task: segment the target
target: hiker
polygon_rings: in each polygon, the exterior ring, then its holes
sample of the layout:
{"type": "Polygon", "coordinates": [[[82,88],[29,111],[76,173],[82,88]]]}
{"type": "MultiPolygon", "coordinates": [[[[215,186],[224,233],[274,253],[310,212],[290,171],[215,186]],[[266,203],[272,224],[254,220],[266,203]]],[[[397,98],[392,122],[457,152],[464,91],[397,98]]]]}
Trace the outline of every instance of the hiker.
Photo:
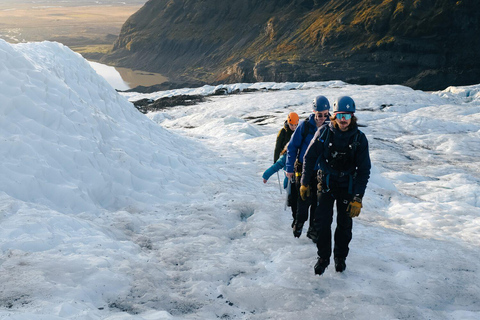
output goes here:
{"type": "Polygon", "coordinates": [[[332,251],[331,226],[333,218],[333,207],[335,202],[337,211],[337,224],[334,236],[334,247],[333,252],[336,272],[343,272],[346,268],[346,258],[349,252],[349,244],[352,238],[352,218],[359,216],[362,206],[362,199],[369,179],[371,166],[368,144],[365,134],[358,129],[355,113],[355,103],[351,97],[342,96],[335,101],[333,107],[333,115],[330,123],[323,126],[317,131],[313,141],[305,155],[300,191],[302,193],[308,194],[311,177],[316,175],[315,170],[317,162],[319,167],[319,181],[318,204],[315,213],[315,228],[318,234],[317,245],[318,260],[314,268],[315,275],[322,275],[329,264],[332,251]]]}
{"type": "MultiPolygon", "coordinates": [[[[297,189],[294,185],[295,181],[291,180],[290,188],[288,188],[288,179],[285,175],[283,186],[283,188],[287,190],[288,195],[288,206],[290,206],[292,211],[292,216],[295,220],[297,209],[297,197],[298,199],[297,189]]],[[[272,175],[280,170],[285,168],[287,147],[286,145],[282,151],[281,151],[279,159],[263,173],[262,177],[265,184],[268,180],[272,175]]]]}
{"type": "Polygon", "coordinates": [[[298,114],[294,112],[290,112],[287,117],[282,128],[278,133],[277,136],[274,153],[274,163],[276,163],[279,158],[282,151],[289,141],[293,133],[297,127],[299,122],[299,118],[298,114]]]}
{"type": "Polygon", "coordinates": [[[286,170],[286,174],[289,179],[293,179],[295,173],[295,185],[297,189],[297,214],[292,224],[293,234],[296,238],[300,237],[304,224],[309,219],[309,208],[310,214],[309,227],[307,233],[307,237],[316,242],[316,233],[313,224],[314,214],[317,202],[315,194],[317,187],[316,176],[311,176],[311,178],[307,183],[311,188],[312,192],[310,196],[303,199],[299,196],[300,179],[303,167],[303,157],[317,129],[322,126],[329,116],[330,105],[327,98],[320,95],[313,100],[313,112],[306,120],[302,121],[292,136],[287,149],[286,170]]]}

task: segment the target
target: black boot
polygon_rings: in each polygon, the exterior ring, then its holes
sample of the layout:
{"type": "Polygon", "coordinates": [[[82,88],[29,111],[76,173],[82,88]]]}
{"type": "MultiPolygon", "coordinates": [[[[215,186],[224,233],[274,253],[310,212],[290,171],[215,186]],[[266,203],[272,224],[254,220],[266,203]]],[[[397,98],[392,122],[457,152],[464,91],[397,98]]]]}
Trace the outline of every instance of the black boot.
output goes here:
{"type": "Polygon", "coordinates": [[[293,228],[293,234],[295,238],[299,238],[302,232],[303,227],[304,223],[296,223],[293,228]]]}
{"type": "Polygon", "coordinates": [[[319,257],[317,261],[317,262],[314,267],[314,271],[316,275],[322,275],[325,271],[329,264],[329,260],[325,259],[323,259],[319,257]]]}
{"type": "Polygon", "coordinates": [[[346,268],[345,258],[336,257],[334,258],[335,264],[335,270],[338,272],[343,272],[346,268]]]}
{"type": "Polygon", "coordinates": [[[313,243],[317,243],[318,237],[318,235],[316,229],[310,226],[307,232],[306,236],[310,239],[311,239],[313,243]]]}

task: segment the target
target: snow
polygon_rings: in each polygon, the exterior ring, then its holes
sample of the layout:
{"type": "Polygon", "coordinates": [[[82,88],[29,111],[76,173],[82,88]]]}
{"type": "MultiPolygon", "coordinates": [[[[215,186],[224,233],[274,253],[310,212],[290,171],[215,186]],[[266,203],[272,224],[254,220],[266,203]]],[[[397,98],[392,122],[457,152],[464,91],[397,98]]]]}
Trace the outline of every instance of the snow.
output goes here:
{"type": "Polygon", "coordinates": [[[144,95],[137,93],[118,93],[82,57],[61,44],[47,42],[12,45],[0,40],[0,312],[0,319],[139,319],[419,319],[479,319],[480,223],[480,143],[480,86],[452,87],[436,92],[417,91],[401,86],[357,86],[338,81],[299,83],[266,83],[221,85],[230,93],[247,88],[262,89],[257,92],[208,97],[206,102],[191,106],[180,106],[144,116],[129,101],[182,94],[210,94],[220,87],[187,88],[144,95]],[[264,185],[260,176],[272,163],[275,137],[288,113],[295,110],[303,118],[310,113],[312,99],[320,93],[331,99],[346,94],[355,98],[361,128],[369,139],[373,167],[361,215],[354,222],[353,239],[345,273],[336,273],[331,265],[321,278],[313,274],[317,248],[304,235],[295,240],[290,229],[291,213],[283,209],[284,197],[274,176],[264,185]]]}

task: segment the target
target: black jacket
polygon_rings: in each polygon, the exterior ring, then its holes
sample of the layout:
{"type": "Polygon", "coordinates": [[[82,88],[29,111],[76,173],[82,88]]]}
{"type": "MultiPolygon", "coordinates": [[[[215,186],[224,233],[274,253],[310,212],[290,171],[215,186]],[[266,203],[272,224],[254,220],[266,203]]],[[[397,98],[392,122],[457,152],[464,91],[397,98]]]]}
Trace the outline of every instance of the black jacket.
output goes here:
{"type": "Polygon", "coordinates": [[[364,133],[355,126],[344,132],[333,126],[330,122],[318,129],[308,148],[304,157],[304,163],[301,184],[308,181],[317,168],[321,169],[324,177],[329,175],[328,179],[329,185],[326,186],[325,178],[323,182],[324,187],[332,187],[348,188],[350,183],[353,182],[352,189],[352,195],[358,194],[363,198],[370,175],[371,163],[369,154],[368,141],[364,133]],[[329,141],[325,142],[327,138],[327,134],[326,130],[330,131],[329,141]],[[352,148],[354,141],[356,141],[356,146],[352,148]]]}
{"type": "Polygon", "coordinates": [[[276,142],[274,153],[274,163],[279,159],[280,155],[281,152],[289,141],[294,131],[291,130],[288,124],[288,121],[286,120],[282,129],[278,132],[276,142]]]}

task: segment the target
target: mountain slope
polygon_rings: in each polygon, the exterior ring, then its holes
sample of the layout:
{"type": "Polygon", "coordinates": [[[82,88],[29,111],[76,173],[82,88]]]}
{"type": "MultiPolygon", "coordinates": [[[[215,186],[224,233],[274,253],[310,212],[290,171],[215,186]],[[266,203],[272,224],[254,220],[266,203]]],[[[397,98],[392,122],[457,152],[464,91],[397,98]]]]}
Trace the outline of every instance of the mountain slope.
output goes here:
{"type": "Polygon", "coordinates": [[[104,62],[166,74],[173,81],[188,81],[213,83],[228,82],[283,81],[302,81],[338,79],[353,83],[368,84],[398,83],[421,89],[443,89],[449,85],[463,85],[480,82],[478,53],[480,46],[478,38],[480,4],[472,1],[396,0],[335,0],[331,1],[311,0],[267,0],[234,0],[227,2],[219,0],[178,0],[150,0],[125,23],[112,52],[104,58],[104,62]]]}

